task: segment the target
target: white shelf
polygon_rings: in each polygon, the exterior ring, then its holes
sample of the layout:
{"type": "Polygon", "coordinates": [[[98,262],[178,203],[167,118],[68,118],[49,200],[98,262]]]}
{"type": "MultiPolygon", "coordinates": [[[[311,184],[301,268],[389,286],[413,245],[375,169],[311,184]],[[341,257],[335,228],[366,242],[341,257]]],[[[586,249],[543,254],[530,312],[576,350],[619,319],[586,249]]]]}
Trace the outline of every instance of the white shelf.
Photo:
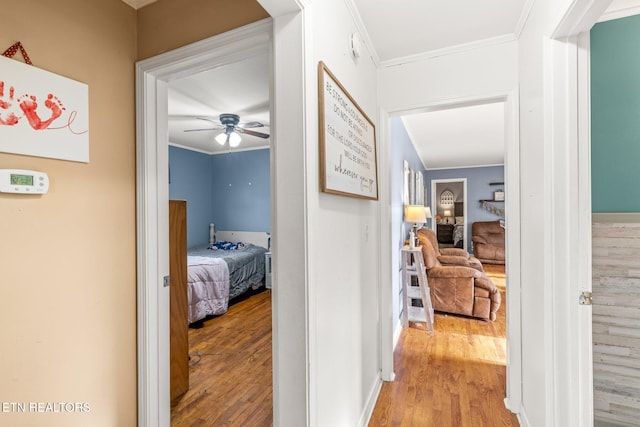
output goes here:
{"type": "Polygon", "coordinates": [[[407,327],[410,322],[426,323],[428,331],[433,331],[433,326],[434,316],[428,283],[426,275],[421,247],[412,248],[405,246],[402,250],[401,256],[402,264],[403,280],[402,302],[403,300],[402,321],[403,327],[407,327]],[[413,300],[420,300],[423,307],[413,306],[413,300]],[[417,277],[418,286],[412,285],[412,278],[417,277]]]}
{"type": "Polygon", "coordinates": [[[420,287],[418,286],[408,286],[407,289],[407,297],[410,299],[422,299],[420,287]]]}

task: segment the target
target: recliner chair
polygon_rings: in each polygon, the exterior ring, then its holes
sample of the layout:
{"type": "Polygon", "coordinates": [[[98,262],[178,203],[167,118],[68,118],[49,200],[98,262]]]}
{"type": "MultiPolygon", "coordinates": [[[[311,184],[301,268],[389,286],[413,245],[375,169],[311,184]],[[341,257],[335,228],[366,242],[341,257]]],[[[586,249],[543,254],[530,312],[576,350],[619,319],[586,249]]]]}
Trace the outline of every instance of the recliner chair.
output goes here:
{"type": "Polygon", "coordinates": [[[481,262],[476,258],[470,255],[466,250],[459,248],[440,248],[436,234],[433,230],[426,228],[422,228],[417,231],[417,238],[426,238],[431,244],[440,263],[444,265],[458,265],[471,267],[480,271],[484,271],[481,262]]]}
{"type": "Polygon", "coordinates": [[[505,229],[501,226],[500,221],[489,221],[487,222],[474,222],[472,225],[472,239],[474,255],[483,263],[494,264],[505,264],[505,229]]]}
{"type": "MultiPolygon", "coordinates": [[[[498,288],[494,285],[484,271],[465,265],[444,265],[440,262],[434,247],[424,233],[418,233],[419,237],[429,285],[433,309],[437,311],[464,315],[492,321],[496,319],[496,314],[501,304],[501,295],[498,288]]],[[[463,259],[464,256],[448,256],[463,259]]]]}

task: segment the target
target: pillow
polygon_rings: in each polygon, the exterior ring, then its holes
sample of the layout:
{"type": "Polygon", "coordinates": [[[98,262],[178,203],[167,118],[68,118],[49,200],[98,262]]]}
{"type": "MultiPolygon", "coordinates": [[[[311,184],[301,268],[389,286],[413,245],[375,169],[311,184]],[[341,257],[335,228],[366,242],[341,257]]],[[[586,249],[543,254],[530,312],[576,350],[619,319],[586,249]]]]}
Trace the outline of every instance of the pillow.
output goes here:
{"type": "Polygon", "coordinates": [[[455,224],[458,225],[463,225],[464,223],[464,216],[456,216],[455,219],[455,224]]]}

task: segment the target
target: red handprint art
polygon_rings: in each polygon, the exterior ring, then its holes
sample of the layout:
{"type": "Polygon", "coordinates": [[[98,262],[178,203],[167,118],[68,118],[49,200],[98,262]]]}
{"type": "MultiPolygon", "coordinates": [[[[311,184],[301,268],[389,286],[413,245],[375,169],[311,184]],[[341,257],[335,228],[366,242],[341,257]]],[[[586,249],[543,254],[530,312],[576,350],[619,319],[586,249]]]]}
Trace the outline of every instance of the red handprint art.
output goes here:
{"type": "Polygon", "coordinates": [[[25,94],[19,98],[18,102],[20,107],[29,121],[29,123],[34,130],[43,130],[49,127],[52,122],[62,115],[62,113],[65,109],[60,100],[52,94],[48,94],[47,98],[44,102],[44,106],[51,111],[51,116],[45,120],[41,119],[36,110],[38,109],[38,104],[35,96],[25,94]]]}
{"type": "Polygon", "coordinates": [[[0,81],[0,125],[5,125],[12,126],[18,123],[22,115],[21,110],[19,109],[17,104],[14,104],[14,88],[12,85],[9,89],[9,97],[5,99],[4,88],[5,85],[3,81],[0,81]]]}

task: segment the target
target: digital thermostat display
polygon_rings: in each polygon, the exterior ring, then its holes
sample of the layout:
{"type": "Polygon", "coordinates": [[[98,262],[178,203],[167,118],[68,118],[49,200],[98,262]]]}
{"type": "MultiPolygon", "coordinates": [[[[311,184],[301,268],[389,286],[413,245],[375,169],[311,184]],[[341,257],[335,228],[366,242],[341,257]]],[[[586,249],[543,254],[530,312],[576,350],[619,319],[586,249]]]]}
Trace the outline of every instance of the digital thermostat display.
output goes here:
{"type": "Polygon", "coordinates": [[[33,175],[15,174],[10,174],[10,179],[11,185],[24,185],[33,186],[33,175]]]}
{"type": "Polygon", "coordinates": [[[48,174],[42,172],[26,170],[6,169],[0,169],[0,192],[8,193],[27,194],[44,194],[48,192],[49,184],[48,174]]]}

